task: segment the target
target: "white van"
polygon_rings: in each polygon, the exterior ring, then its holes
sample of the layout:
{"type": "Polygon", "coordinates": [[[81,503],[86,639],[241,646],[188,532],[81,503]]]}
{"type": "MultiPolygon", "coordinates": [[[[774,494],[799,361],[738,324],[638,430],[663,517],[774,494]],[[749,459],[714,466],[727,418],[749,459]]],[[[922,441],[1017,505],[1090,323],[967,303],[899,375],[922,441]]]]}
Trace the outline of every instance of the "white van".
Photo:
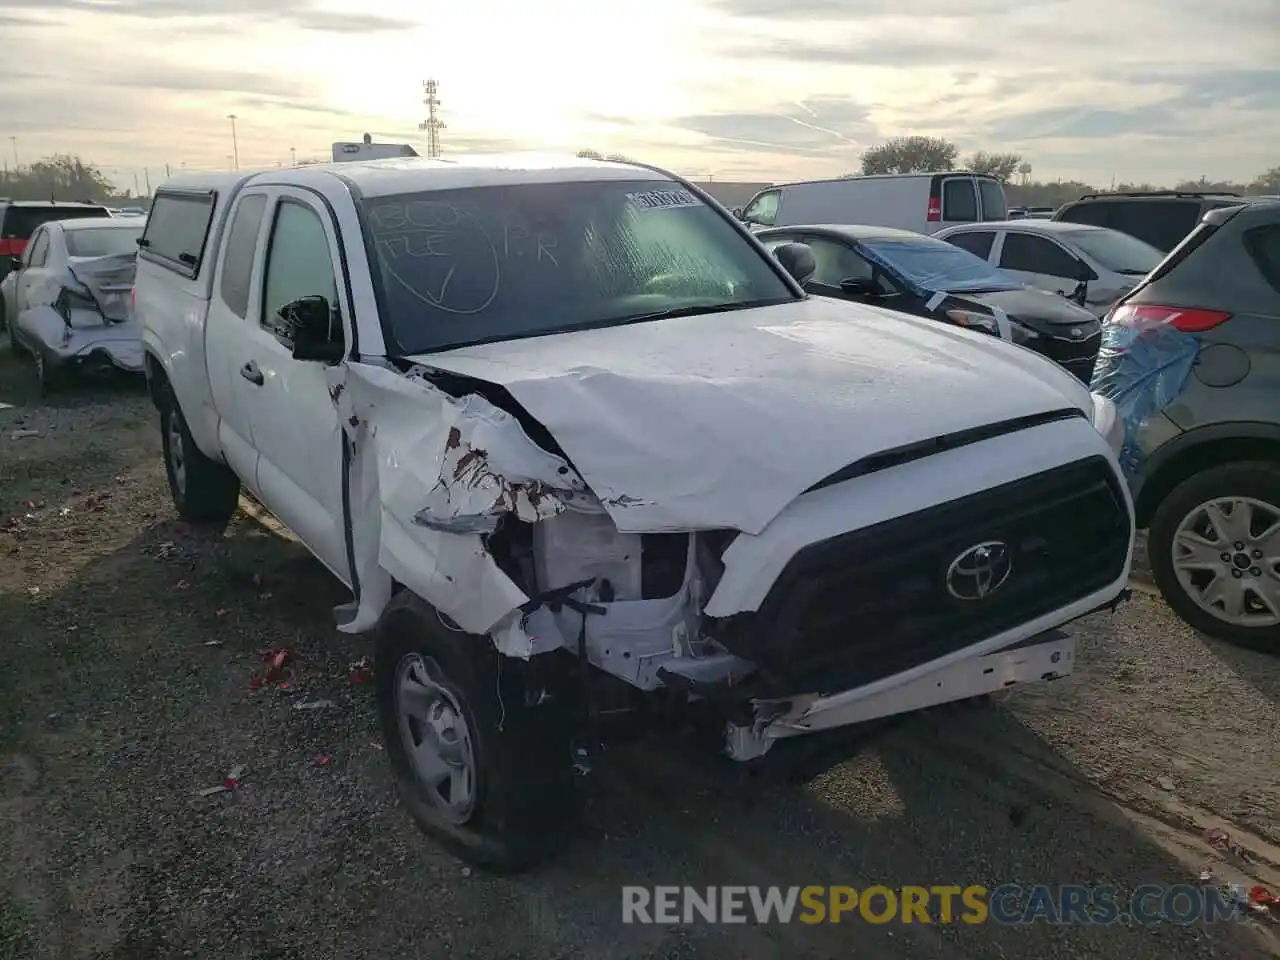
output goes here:
{"type": "Polygon", "coordinates": [[[820,223],[859,224],[897,228],[929,235],[949,225],[1008,219],[1004,187],[993,177],[965,172],[946,172],[863,176],[776,185],[758,193],[743,210],[734,213],[752,229],[820,223]]]}

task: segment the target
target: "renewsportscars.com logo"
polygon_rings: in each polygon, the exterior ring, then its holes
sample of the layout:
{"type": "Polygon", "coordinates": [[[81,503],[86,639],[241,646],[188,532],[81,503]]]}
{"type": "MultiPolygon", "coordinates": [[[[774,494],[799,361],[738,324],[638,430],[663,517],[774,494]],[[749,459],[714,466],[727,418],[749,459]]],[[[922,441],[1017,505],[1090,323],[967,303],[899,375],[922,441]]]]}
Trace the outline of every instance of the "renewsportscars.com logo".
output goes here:
{"type": "Polygon", "coordinates": [[[622,887],[623,922],[671,925],[701,923],[812,924],[847,922],[943,924],[1088,925],[1177,923],[1186,924],[1241,920],[1246,915],[1241,906],[1216,887],[1190,885],[1140,886],[1126,896],[1116,887],[1059,886],[1006,884],[997,887],[948,885],[888,887],[879,884],[859,889],[850,886],[760,887],[756,886],[684,887],[622,887]]]}

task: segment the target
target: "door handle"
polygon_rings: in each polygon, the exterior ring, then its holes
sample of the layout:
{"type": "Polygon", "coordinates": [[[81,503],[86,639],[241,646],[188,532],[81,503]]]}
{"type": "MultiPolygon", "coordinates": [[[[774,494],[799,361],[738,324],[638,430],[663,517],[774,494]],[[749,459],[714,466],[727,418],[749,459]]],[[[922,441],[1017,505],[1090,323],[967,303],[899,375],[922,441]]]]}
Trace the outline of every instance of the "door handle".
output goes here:
{"type": "Polygon", "coordinates": [[[256,362],[251,360],[245,363],[240,369],[240,375],[245,379],[254,384],[259,386],[263,384],[265,379],[263,374],[256,362]]]}

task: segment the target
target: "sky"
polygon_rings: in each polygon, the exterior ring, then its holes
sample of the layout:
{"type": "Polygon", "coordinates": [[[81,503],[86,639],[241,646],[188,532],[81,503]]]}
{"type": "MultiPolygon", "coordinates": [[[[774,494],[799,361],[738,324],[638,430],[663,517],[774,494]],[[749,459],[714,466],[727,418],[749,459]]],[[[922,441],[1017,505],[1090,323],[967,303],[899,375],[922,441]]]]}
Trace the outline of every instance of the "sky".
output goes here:
{"type": "Polygon", "coordinates": [[[772,181],[832,176],[858,169],[861,151],[895,135],[946,136],[963,150],[1016,151],[1033,165],[1033,179],[1168,183],[1201,177],[1244,182],[1280,163],[1280,0],[1141,0],[1129,4],[1106,0],[643,0],[475,0],[442,4],[402,0],[0,0],[0,152],[9,166],[54,153],[78,154],[130,190],[182,169],[250,168],[327,157],[334,140],[425,141],[422,81],[432,76],[440,83],[443,152],[593,149],[652,162],[697,179],[772,181]]]}

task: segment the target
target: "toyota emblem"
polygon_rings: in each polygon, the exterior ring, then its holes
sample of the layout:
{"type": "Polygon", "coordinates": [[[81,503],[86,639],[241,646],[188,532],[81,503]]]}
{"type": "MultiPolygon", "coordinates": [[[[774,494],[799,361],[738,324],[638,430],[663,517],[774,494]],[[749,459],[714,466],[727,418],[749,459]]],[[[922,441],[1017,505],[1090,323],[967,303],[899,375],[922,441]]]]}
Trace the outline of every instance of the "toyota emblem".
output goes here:
{"type": "Polygon", "coordinates": [[[947,592],[958,600],[971,601],[984,599],[1000,588],[1012,574],[1012,556],[1009,546],[1001,541],[992,540],[973,545],[954,558],[947,570],[945,580],[947,592]]]}

